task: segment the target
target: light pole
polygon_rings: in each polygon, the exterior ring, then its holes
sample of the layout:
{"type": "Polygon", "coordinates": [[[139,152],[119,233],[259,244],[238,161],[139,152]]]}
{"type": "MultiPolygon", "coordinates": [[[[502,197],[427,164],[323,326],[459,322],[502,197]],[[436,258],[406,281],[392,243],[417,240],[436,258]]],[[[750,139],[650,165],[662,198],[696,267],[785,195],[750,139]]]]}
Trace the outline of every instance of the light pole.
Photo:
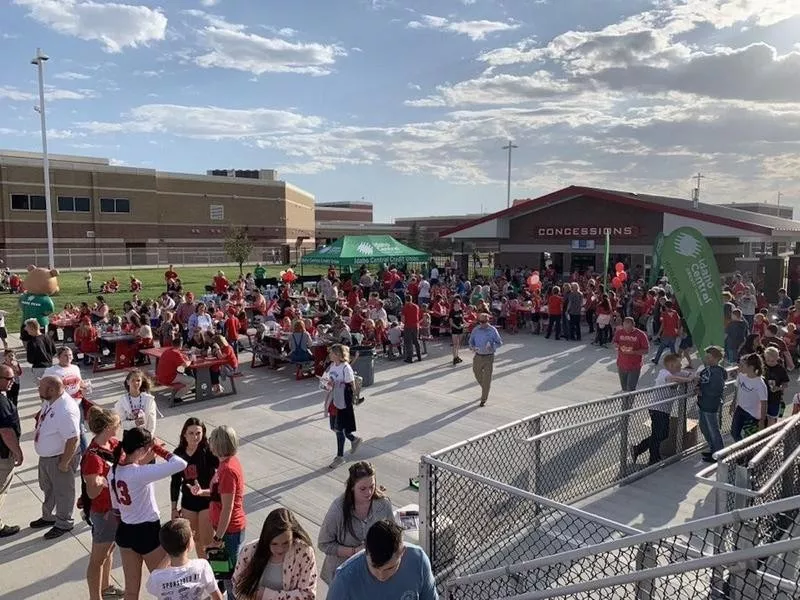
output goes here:
{"type": "Polygon", "coordinates": [[[38,72],[39,100],[39,106],[34,108],[40,113],[41,125],[45,201],[48,250],[49,266],[50,269],[55,269],[52,215],[51,199],[49,175],[49,163],[47,143],[44,89],[43,64],[50,58],[47,55],[43,54],[40,48],[37,48],[36,56],[31,60],[31,64],[36,65],[38,72]]]}
{"type": "Polygon", "coordinates": [[[508,144],[501,149],[508,151],[508,160],[507,183],[507,208],[510,208],[511,204],[511,177],[512,155],[512,150],[518,148],[518,146],[514,145],[509,138],[508,144]]]}

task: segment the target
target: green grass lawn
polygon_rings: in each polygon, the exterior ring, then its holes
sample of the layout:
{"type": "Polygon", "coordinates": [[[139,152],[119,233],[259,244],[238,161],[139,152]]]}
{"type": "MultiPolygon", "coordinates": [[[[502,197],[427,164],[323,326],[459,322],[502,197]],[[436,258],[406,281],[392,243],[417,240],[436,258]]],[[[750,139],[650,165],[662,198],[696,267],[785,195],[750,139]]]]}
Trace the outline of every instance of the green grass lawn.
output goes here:
{"type": "MultiPolygon", "coordinates": [[[[121,267],[116,269],[100,270],[93,270],[93,294],[87,294],[83,271],[67,272],[59,276],[60,293],[53,297],[56,312],[60,311],[66,303],[78,304],[84,302],[92,303],[98,294],[103,282],[115,275],[120,283],[120,293],[104,295],[111,309],[121,310],[123,302],[131,298],[129,290],[129,279],[132,274],[142,281],[143,289],[140,295],[141,299],[156,298],[165,290],[163,275],[167,268],[130,270],[121,267]]],[[[185,291],[191,291],[198,295],[205,293],[204,286],[210,285],[219,267],[182,267],[176,268],[185,291]]],[[[3,292],[0,296],[0,310],[7,310],[6,325],[9,332],[18,332],[21,325],[21,312],[18,304],[19,296],[3,292]]],[[[267,267],[267,277],[276,277],[287,267],[271,265],[267,267]]],[[[238,277],[238,266],[221,267],[231,281],[238,277]]],[[[322,268],[305,266],[302,271],[306,276],[323,272],[322,268]]],[[[255,265],[245,265],[244,272],[251,272],[255,265]]]]}

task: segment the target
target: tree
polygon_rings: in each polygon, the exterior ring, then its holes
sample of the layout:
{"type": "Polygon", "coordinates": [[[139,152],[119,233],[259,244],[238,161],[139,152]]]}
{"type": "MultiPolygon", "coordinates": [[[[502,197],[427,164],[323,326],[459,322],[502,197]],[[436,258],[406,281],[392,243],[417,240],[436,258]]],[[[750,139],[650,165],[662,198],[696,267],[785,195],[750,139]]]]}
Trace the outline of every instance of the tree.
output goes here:
{"type": "Polygon", "coordinates": [[[224,249],[226,254],[231,260],[239,265],[240,275],[243,275],[243,265],[249,258],[254,246],[253,242],[249,237],[245,229],[237,227],[233,227],[229,229],[224,242],[224,249]]]}
{"type": "Polygon", "coordinates": [[[409,229],[408,238],[408,245],[414,249],[418,249],[422,248],[422,238],[420,230],[418,223],[415,220],[411,225],[409,229]]]}

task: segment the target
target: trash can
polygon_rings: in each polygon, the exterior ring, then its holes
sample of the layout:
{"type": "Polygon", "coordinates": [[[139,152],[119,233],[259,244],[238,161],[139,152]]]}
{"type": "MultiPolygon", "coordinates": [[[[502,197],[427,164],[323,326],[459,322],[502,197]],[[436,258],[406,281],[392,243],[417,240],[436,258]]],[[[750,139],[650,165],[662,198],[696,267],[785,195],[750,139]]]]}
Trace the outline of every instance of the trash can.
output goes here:
{"type": "Polygon", "coordinates": [[[374,383],[374,368],[376,353],[375,349],[371,347],[359,346],[354,346],[350,348],[352,356],[358,353],[358,357],[352,365],[355,372],[363,378],[362,387],[368,387],[374,383]]]}

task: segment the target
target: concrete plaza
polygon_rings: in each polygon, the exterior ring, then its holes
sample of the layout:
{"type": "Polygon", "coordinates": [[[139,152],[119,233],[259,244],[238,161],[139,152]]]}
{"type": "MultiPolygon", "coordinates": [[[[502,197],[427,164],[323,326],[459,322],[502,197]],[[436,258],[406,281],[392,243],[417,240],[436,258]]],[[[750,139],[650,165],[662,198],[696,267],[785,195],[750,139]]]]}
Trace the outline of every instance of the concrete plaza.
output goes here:
{"type": "MultiPolygon", "coordinates": [[[[357,409],[358,434],[365,439],[357,455],[347,460],[368,460],[376,464],[379,485],[384,486],[395,507],[418,502],[418,493],[408,486],[409,477],[417,476],[419,456],[434,451],[513,420],[553,407],[599,398],[619,391],[613,351],[589,346],[586,337],[583,343],[549,340],[523,333],[504,336],[505,341],[496,358],[492,391],[487,406],[478,408],[480,393],[471,373],[471,353],[462,350],[463,364],[452,367],[449,343],[429,343],[429,355],[419,362],[376,360],[376,384],[365,389],[366,402],[357,409]]],[[[348,465],[332,470],[328,467],[335,453],[335,439],[322,412],[323,396],[314,380],[295,381],[293,367],[274,371],[267,368],[249,369],[249,353],[243,352],[238,396],[172,408],[161,402],[156,436],[175,445],[183,422],[188,416],[200,417],[211,428],[222,423],[234,427],[241,437],[240,459],[244,467],[247,486],[245,505],[248,516],[247,541],[257,539],[266,514],[281,505],[296,513],[314,541],[332,499],[343,492],[348,465]]],[[[76,517],[78,523],[72,533],[50,543],[42,538],[42,531],[28,529],[28,523],[40,516],[41,493],[37,483],[36,456],[33,447],[33,416],[39,406],[34,380],[26,368],[19,408],[23,426],[24,465],[18,470],[2,511],[5,522],[23,527],[18,535],[0,541],[0,599],[18,600],[86,598],[85,573],[91,541],[89,528],[76,517]]],[[[123,372],[95,374],[85,370],[84,376],[93,382],[93,401],[111,408],[122,392],[123,372]]],[[[170,518],[168,480],[156,484],[163,520],[170,518]]],[[[652,384],[655,366],[647,362],[640,387],[652,384]]],[[[119,586],[124,584],[118,559],[113,575],[119,586]]],[[[325,598],[325,587],[321,583],[318,597],[325,598]]],[[[318,566],[323,557],[318,551],[318,566]]]]}

